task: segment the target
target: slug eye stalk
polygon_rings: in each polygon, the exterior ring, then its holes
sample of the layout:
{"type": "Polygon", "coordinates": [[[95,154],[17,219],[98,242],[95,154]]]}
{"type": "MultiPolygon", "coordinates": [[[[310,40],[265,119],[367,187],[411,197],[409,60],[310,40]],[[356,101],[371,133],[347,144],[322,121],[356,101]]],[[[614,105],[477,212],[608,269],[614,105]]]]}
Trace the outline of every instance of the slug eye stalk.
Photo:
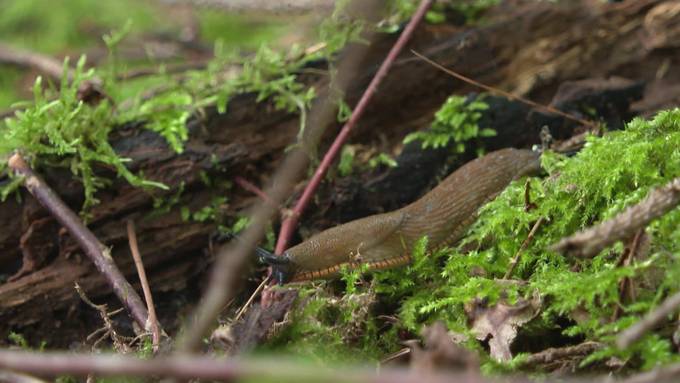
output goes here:
{"type": "MultiPolygon", "coordinates": [[[[281,256],[277,256],[264,248],[257,246],[255,249],[255,254],[259,262],[266,264],[272,268],[272,274],[276,282],[280,285],[282,285],[290,281],[294,273],[293,272],[292,263],[287,253],[285,253],[281,256]]],[[[216,233],[212,235],[211,239],[219,242],[223,242],[229,240],[235,240],[240,241],[239,237],[231,233],[216,233]]]]}
{"type": "Polygon", "coordinates": [[[288,282],[292,276],[292,267],[290,259],[285,252],[283,256],[278,256],[260,247],[256,247],[255,253],[259,261],[270,266],[272,269],[272,274],[276,282],[280,285],[282,285],[288,282]]]}

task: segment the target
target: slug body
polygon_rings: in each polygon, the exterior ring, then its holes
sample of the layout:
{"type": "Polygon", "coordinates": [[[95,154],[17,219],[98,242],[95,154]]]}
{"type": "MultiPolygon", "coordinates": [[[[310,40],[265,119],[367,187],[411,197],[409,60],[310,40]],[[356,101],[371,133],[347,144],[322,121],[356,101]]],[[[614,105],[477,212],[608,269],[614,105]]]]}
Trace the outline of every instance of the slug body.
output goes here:
{"type": "Polygon", "coordinates": [[[478,209],[497,195],[514,179],[540,171],[540,153],[528,150],[504,149],[493,152],[469,162],[444,179],[439,185],[418,200],[396,211],[366,217],[328,229],[289,249],[275,261],[268,262],[273,265],[274,275],[279,283],[296,282],[337,276],[343,266],[355,268],[365,264],[372,270],[394,267],[410,263],[413,245],[424,236],[428,236],[428,246],[432,249],[456,242],[474,220],[478,209]]]}

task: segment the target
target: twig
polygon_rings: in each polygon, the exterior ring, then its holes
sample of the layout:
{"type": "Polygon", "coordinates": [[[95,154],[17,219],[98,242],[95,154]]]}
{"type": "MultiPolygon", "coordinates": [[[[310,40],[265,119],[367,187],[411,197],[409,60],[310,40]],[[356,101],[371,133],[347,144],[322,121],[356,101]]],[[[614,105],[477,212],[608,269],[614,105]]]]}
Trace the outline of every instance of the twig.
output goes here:
{"type": "Polygon", "coordinates": [[[280,230],[275,250],[275,254],[282,254],[287,248],[290,239],[302,213],[309,203],[317,188],[347,139],[351,131],[363,114],[368,103],[376,92],[377,88],[388,72],[392,64],[412,35],[415,29],[431,5],[433,0],[422,0],[419,6],[406,27],[390,50],[387,56],[359,100],[348,121],[342,128],[316,170],[312,178],[305,188],[301,197],[297,202],[290,215],[285,219],[280,230]]]}
{"type": "MultiPolygon", "coordinates": [[[[0,43],[0,62],[19,66],[32,68],[44,74],[57,81],[61,80],[63,73],[63,64],[59,61],[49,56],[38,53],[12,47],[3,43],[0,43]]],[[[73,77],[73,70],[68,68],[67,75],[69,82],[73,77]]]]}
{"type": "Polygon", "coordinates": [[[523,362],[524,365],[530,366],[534,366],[537,364],[544,364],[553,362],[560,359],[571,358],[577,356],[585,356],[590,354],[603,348],[604,344],[596,342],[589,341],[572,346],[568,346],[559,348],[549,348],[537,353],[529,355],[523,362]]]}
{"type": "Polygon", "coordinates": [[[234,177],[234,182],[244,189],[254,194],[260,198],[265,202],[276,208],[280,207],[275,204],[273,200],[266,193],[256,186],[250,182],[239,176],[234,177]]]}
{"type": "Polygon", "coordinates": [[[111,317],[121,312],[122,309],[116,310],[112,312],[108,312],[108,308],[106,304],[96,305],[86,295],[78,283],[75,283],[75,289],[83,301],[98,312],[105,326],[90,334],[86,339],[89,341],[99,334],[104,333],[92,345],[92,350],[96,349],[97,345],[105,339],[110,338],[114,344],[114,348],[120,353],[129,353],[130,349],[125,341],[130,340],[129,338],[119,335],[114,326],[111,317]]]}
{"type": "Polygon", "coordinates": [[[668,318],[668,316],[680,308],[680,292],[678,292],[669,297],[653,311],[648,314],[642,319],[622,332],[618,337],[616,343],[619,348],[626,348],[642,337],[646,333],[668,318]]]}
{"type": "Polygon", "coordinates": [[[257,295],[261,292],[264,287],[268,284],[270,278],[269,276],[264,279],[256,289],[251,295],[245,304],[238,310],[234,319],[234,322],[237,322],[241,317],[247,310],[254,300],[257,295]]]}
{"type": "MultiPolygon", "coordinates": [[[[189,0],[188,2],[196,6],[214,8],[230,12],[272,12],[276,14],[282,14],[301,13],[315,11],[332,10],[335,2],[334,0],[291,0],[281,1],[259,0],[189,0]]],[[[178,2],[178,0],[163,0],[164,3],[174,4],[178,2]]]]}
{"type": "Polygon", "coordinates": [[[562,117],[586,126],[596,128],[597,124],[591,121],[585,120],[559,110],[547,105],[543,105],[518,95],[513,94],[494,87],[490,86],[469,78],[443,66],[440,64],[413,50],[411,50],[412,53],[429,64],[442,71],[460,80],[475,86],[486,90],[491,93],[499,94],[511,100],[515,99],[534,108],[541,110],[545,112],[558,115],[562,117]]]}
{"type": "Polygon", "coordinates": [[[218,380],[234,381],[257,380],[288,381],[301,381],[375,383],[387,382],[402,383],[430,383],[466,381],[473,382],[492,382],[478,375],[473,379],[464,379],[462,373],[437,374],[433,372],[424,376],[402,369],[383,369],[378,376],[373,370],[360,368],[351,370],[343,369],[340,374],[338,370],[316,367],[284,360],[261,360],[217,359],[206,357],[177,356],[142,359],[126,355],[104,354],[79,354],[48,352],[37,353],[33,352],[1,350],[0,355],[0,367],[45,376],[67,375],[85,376],[89,374],[101,376],[171,377],[181,379],[218,380]]]}
{"type": "MultiPolygon", "coordinates": [[[[624,250],[616,264],[616,267],[629,266],[632,262],[633,259],[640,258],[641,249],[645,248],[641,245],[646,241],[646,233],[644,228],[640,228],[636,233],[624,250]]],[[[635,293],[633,281],[631,277],[625,277],[619,281],[619,298],[621,302],[625,301],[627,294],[633,302],[635,299],[635,293]]],[[[611,321],[613,322],[617,320],[623,311],[623,307],[617,303],[611,321]]]]}
{"type": "Polygon", "coordinates": [[[19,154],[15,153],[8,161],[8,166],[18,174],[24,177],[24,185],[35,198],[66,228],[95,266],[99,272],[103,274],[116,295],[139,325],[144,329],[148,314],[139,296],[123,275],[115,264],[110,252],[82,222],[79,218],[60,198],[30,167],[19,154]]]}
{"type": "Polygon", "coordinates": [[[651,371],[631,376],[626,379],[620,381],[617,383],[652,383],[677,382],[680,377],[680,363],[676,363],[667,366],[655,369],[651,371]]]}
{"type": "Polygon", "coordinates": [[[631,237],[636,231],[672,209],[680,203],[680,178],[676,178],[664,186],[651,191],[648,196],[637,204],[630,207],[616,216],[595,226],[563,239],[551,247],[552,250],[582,257],[591,257],[597,254],[606,247],[620,240],[631,237]]]}
{"type": "Polygon", "coordinates": [[[24,374],[8,371],[0,370],[0,382],[15,383],[46,383],[46,381],[24,374]]]}
{"type": "Polygon", "coordinates": [[[509,280],[519,260],[521,253],[527,248],[531,241],[534,237],[538,229],[546,219],[542,215],[536,222],[533,226],[529,233],[527,237],[523,242],[513,257],[510,262],[509,267],[502,279],[509,280]]]}
{"type": "Polygon", "coordinates": [[[138,246],[134,223],[132,220],[128,220],[127,225],[127,230],[129,245],[135,264],[143,291],[148,311],[148,320],[145,328],[148,332],[149,326],[152,334],[152,345],[154,353],[158,351],[161,337],[161,328],[156,315],[153,299],[148,281],[142,261],[138,246]]]}

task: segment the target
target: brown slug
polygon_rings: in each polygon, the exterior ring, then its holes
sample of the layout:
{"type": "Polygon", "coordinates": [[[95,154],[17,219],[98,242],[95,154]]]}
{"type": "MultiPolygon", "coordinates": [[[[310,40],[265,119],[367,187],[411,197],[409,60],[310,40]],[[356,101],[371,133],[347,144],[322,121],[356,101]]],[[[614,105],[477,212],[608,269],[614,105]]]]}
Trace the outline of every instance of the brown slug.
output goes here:
{"type": "Polygon", "coordinates": [[[439,185],[416,201],[396,211],[369,216],[328,229],[287,250],[280,256],[276,256],[262,249],[258,249],[258,257],[272,266],[274,277],[279,284],[336,277],[343,266],[356,268],[367,263],[369,270],[389,268],[410,263],[412,247],[422,236],[427,236],[429,249],[433,249],[456,242],[474,220],[478,209],[497,195],[514,179],[525,175],[537,173],[540,169],[540,152],[510,148],[496,151],[469,162],[444,179],[439,185]]]}

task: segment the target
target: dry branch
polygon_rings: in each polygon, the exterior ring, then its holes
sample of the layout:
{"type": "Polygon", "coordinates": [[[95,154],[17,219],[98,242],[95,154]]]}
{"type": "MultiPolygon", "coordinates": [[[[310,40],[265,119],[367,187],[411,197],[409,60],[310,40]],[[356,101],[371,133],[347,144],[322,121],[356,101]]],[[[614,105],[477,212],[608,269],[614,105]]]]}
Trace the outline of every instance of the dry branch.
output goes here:
{"type": "Polygon", "coordinates": [[[595,226],[563,239],[552,247],[553,250],[581,257],[591,257],[597,254],[606,247],[618,241],[631,237],[639,229],[644,227],[652,221],[674,208],[680,201],[680,178],[676,178],[663,187],[651,191],[646,198],[637,204],[630,207],[616,216],[595,226]]]}
{"type": "Polygon", "coordinates": [[[529,355],[524,362],[524,365],[531,366],[538,364],[544,364],[553,362],[560,359],[576,357],[584,357],[603,348],[605,344],[588,341],[577,345],[558,348],[549,348],[537,353],[529,355]]]}
{"type": "Polygon", "coordinates": [[[24,177],[24,185],[29,191],[69,232],[78,243],[87,256],[92,260],[99,272],[103,274],[117,296],[137,323],[143,328],[145,328],[148,315],[146,308],[134,289],[121,273],[110,254],[110,250],[100,242],[90,230],[85,226],[81,220],[61,199],[30,167],[19,154],[14,154],[8,162],[9,167],[19,175],[24,177]]]}
{"type": "MultiPolygon", "coordinates": [[[[23,67],[33,68],[39,72],[44,74],[57,81],[61,80],[63,72],[63,66],[61,62],[49,56],[38,53],[12,47],[3,43],[0,43],[0,63],[5,63],[23,67]]],[[[70,81],[73,75],[72,70],[68,70],[67,77],[70,81]]]]}
{"type": "Polygon", "coordinates": [[[163,2],[168,4],[189,3],[195,6],[204,7],[215,8],[230,12],[263,12],[286,13],[293,13],[317,11],[328,11],[333,9],[335,2],[334,0],[289,0],[281,1],[259,0],[186,0],[182,1],[174,0],[163,0],[163,2]]]}
{"type": "Polygon", "coordinates": [[[671,314],[677,311],[680,306],[680,291],[668,298],[658,307],[647,315],[641,320],[625,330],[618,336],[616,344],[620,348],[626,348],[639,339],[646,333],[655,327],[667,318],[671,314]]]}
{"type": "Polygon", "coordinates": [[[0,381],[10,383],[46,383],[46,381],[27,375],[14,372],[10,371],[6,371],[0,370],[0,381]]]}
{"type": "Polygon", "coordinates": [[[647,372],[634,375],[619,382],[620,383],[652,383],[677,382],[680,377],[680,363],[676,363],[647,372]]]}
{"type": "Polygon", "coordinates": [[[421,374],[414,374],[406,370],[384,370],[378,375],[373,371],[360,368],[353,370],[343,369],[341,373],[336,370],[322,369],[288,361],[260,360],[214,359],[207,357],[198,357],[182,356],[145,359],[119,355],[91,355],[43,352],[39,353],[1,350],[0,355],[0,368],[4,368],[46,376],[55,376],[64,374],[82,376],[93,374],[100,376],[172,377],[181,379],[234,380],[261,379],[281,381],[353,382],[357,383],[380,382],[427,383],[466,381],[473,382],[490,382],[492,381],[476,375],[472,377],[466,374],[429,374],[425,377],[421,374]]]}

